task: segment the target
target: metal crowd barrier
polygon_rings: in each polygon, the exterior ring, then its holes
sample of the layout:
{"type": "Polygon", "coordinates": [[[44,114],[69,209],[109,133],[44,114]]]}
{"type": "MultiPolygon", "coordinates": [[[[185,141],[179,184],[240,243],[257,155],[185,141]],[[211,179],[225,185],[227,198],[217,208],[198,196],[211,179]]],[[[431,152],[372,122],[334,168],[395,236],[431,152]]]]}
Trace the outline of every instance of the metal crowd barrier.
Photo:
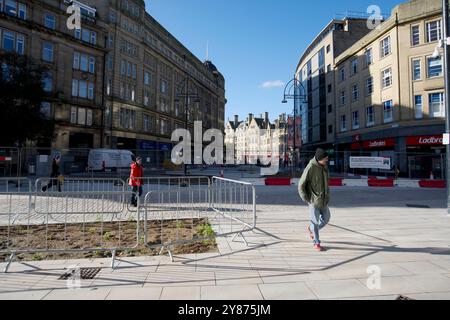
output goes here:
{"type": "Polygon", "coordinates": [[[147,185],[156,188],[146,193],[143,205],[137,195],[138,208],[130,208],[129,203],[133,194],[121,179],[96,179],[86,178],[65,180],[65,188],[60,192],[55,189],[45,192],[41,191],[42,185],[51,178],[38,179],[35,184],[37,190],[31,193],[31,183],[28,179],[29,190],[25,192],[0,192],[0,254],[9,254],[5,273],[14,259],[20,253],[112,251],[112,267],[114,267],[116,250],[133,250],[141,243],[152,249],[160,247],[161,253],[166,249],[173,260],[173,246],[201,241],[210,240],[215,237],[234,236],[232,242],[240,235],[247,246],[248,244],[243,234],[256,228],[256,194],[254,184],[214,177],[212,181],[207,177],[160,177],[158,178],[145,178],[147,185]]]}
{"type": "Polygon", "coordinates": [[[32,190],[32,185],[31,180],[25,177],[6,177],[4,178],[0,178],[0,194],[5,193],[10,193],[15,192],[19,193],[24,192],[31,192],[32,190]]]}
{"type": "Polygon", "coordinates": [[[234,234],[233,242],[239,235],[242,238],[246,245],[248,245],[243,233],[245,232],[252,231],[256,228],[256,191],[255,186],[251,183],[227,179],[219,177],[213,177],[212,181],[211,196],[211,209],[217,213],[219,218],[227,219],[229,223],[220,224],[222,233],[227,235],[230,234],[234,234]]]}
{"type": "Polygon", "coordinates": [[[58,183],[60,186],[62,191],[67,192],[125,192],[127,188],[123,179],[117,178],[64,178],[62,179],[45,177],[47,178],[38,178],[35,182],[35,188],[36,192],[44,192],[43,188],[48,186],[52,180],[54,184],[49,191],[58,191],[58,183]]]}
{"type": "MultiPolygon", "coordinates": [[[[54,253],[112,251],[111,267],[114,268],[116,251],[129,250],[135,249],[139,244],[139,210],[132,212],[128,211],[126,204],[132,194],[128,192],[55,192],[41,193],[20,193],[0,194],[0,208],[5,208],[0,211],[0,253],[9,255],[5,272],[7,272],[13,260],[21,253],[54,253]]],[[[141,205],[138,197],[138,210],[141,205]]]]}
{"type": "Polygon", "coordinates": [[[187,189],[151,191],[145,195],[143,220],[144,232],[144,241],[149,248],[161,248],[161,253],[165,248],[173,261],[172,251],[174,246],[200,241],[208,240],[214,237],[225,237],[233,235],[233,242],[239,235],[248,247],[248,243],[242,233],[252,231],[256,226],[256,195],[255,188],[252,184],[219,178],[213,178],[212,185],[200,191],[187,189]],[[181,229],[190,230],[190,233],[180,232],[181,229]]]}

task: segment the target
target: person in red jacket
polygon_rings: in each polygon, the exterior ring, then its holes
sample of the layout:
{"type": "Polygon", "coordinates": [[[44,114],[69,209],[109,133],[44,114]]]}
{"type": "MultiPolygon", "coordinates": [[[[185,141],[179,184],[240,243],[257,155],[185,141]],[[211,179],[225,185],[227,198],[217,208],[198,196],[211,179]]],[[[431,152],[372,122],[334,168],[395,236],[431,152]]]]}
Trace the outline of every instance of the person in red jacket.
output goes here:
{"type": "Polygon", "coordinates": [[[135,163],[134,161],[131,165],[131,170],[130,174],[129,185],[132,186],[132,192],[133,192],[131,200],[131,205],[135,207],[137,207],[137,194],[138,194],[140,198],[142,196],[143,176],[142,158],[138,157],[137,157],[135,163]]]}

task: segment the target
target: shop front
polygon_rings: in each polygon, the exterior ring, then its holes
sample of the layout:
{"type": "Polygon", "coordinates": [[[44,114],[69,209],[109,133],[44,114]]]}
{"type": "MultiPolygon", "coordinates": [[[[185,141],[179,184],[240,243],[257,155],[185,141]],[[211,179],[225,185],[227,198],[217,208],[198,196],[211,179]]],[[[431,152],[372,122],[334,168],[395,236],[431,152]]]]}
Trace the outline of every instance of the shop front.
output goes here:
{"type": "Polygon", "coordinates": [[[408,174],[410,178],[423,179],[444,179],[445,161],[445,147],[443,144],[443,135],[427,135],[425,136],[410,136],[406,138],[408,166],[408,174]]]}

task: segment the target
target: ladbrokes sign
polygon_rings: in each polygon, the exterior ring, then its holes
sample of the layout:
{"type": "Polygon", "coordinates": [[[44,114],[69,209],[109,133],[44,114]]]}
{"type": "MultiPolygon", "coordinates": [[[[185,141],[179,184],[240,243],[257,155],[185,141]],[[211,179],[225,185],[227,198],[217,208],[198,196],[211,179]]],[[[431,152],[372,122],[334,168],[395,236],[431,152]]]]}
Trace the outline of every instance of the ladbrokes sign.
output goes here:
{"type": "Polygon", "coordinates": [[[422,136],[408,137],[407,140],[407,145],[415,146],[426,145],[442,145],[443,143],[443,138],[442,134],[437,136],[422,136]]]}

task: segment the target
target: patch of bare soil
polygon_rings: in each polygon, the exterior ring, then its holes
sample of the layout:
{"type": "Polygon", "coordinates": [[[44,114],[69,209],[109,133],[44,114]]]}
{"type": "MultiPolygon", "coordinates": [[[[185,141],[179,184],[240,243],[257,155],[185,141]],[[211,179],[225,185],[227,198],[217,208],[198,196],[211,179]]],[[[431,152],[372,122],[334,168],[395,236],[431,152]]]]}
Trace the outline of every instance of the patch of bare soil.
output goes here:
{"type": "MultiPolygon", "coordinates": [[[[101,248],[113,249],[118,248],[129,248],[115,251],[117,257],[149,256],[158,255],[163,244],[187,241],[186,244],[173,245],[172,250],[173,254],[183,254],[217,252],[217,246],[212,228],[207,219],[185,219],[181,220],[147,221],[147,244],[144,243],[144,227],[143,222],[139,223],[139,237],[137,237],[137,221],[75,223],[69,224],[29,225],[16,225],[9,227],[0,226],[0,251],[8,248],[21,249],[30,248],[44,250],[54,250],[58,249],[73,250],[87,249],[90,251],[78,252],[56,252],[22,253],[17,255],[19,260],[28,261],[87,258],[94,258],[111,257],[111,251],[102,251],[101,248]]],[[[7,258],[8,254],[0,254],[0,261],[7,258]]]]}

